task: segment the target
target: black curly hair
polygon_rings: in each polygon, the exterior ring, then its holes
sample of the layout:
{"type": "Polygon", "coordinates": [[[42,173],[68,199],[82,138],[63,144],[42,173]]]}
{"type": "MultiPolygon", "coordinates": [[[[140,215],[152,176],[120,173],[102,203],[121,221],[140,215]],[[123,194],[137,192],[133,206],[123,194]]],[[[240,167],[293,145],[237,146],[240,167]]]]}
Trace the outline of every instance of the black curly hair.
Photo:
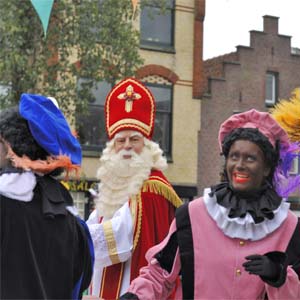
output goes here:
{"type": "MultiPolygon", "coordinates": [[[[270,167],[270,173],[267,179],[270,184],[273,184],[273,178],[275,170],[279,162],[280,157],[279,154],[279,141],[275,141],[277,142],[274,148],[268,139],[265,135],[264,135],[256,128],[236,128],[230,133],[225,137],[222,143],[222,153],[225,157],[226,161],[228,156],[230,149],[233,143],[238,140],[247,140],[252,142],[259,146],[262,151],[264,155],[267,166],[270,167]]],[[[224,176],[226,173],[224,169],[224,176]]]]}
{"type": "Polygon", "coordinates": [[[0,137],[10,144],[11,148],[17,155],[21,157],[24,155],[28,156],[32,160],[36,160],[38,159],[45,160],[49,154],[35,141],[29,129],[27,121],[20,115],[17,107],[13,107],[4,110],[0,112],[0,137]]]}

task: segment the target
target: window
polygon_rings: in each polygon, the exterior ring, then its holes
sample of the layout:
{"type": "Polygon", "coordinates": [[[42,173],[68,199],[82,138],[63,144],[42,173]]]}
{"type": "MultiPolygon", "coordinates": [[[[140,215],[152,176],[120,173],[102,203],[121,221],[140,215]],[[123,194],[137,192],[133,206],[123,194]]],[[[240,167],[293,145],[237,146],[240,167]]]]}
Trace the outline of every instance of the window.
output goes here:
{"type": "Polygon", "coordinates": [[[160,5],[158,0],[155,4],[148,4],[143,7],[141,12],[140,23],[141,47],[151,48],[164,50],[168,51],[173,50],[174,44],[174,0],[167,0],[167,8],[163,11],[160,5]]]}
{"type": "Polygon", "coordinates": [[[299,173],[299,158],[297,157],[293,160],[290,172],[290,174],[293,174],[298,175],[299,173]]]}
{"type": "MultiPolygon", "coordinates": [[[[89,101],[88,108],[86,113],[78,113],[76,119],[77,129],[79,137],[79,140],[82,146],[83,150],[94,151],[101,151],[104,147],[107,140],[106,130],[105,125],[104,106],[106,97],[110,90],[111,90],[112,86],[106,82],[99,82],[91,88],[91,92],[93,96],[89,101]]],[[[78,79],[78,88],[80,89],[81,85],[88,81],[84,79],[78,79]]]]}
{"type": "MultiPolygon", "coordinates": [[[[84,151],[96,151],[98,152],[103,150],[107,141],[107,137],[105,123],[104,106],[106,98],[112,87],[111,85],[106,82],[100,82],[91,88],[91,90],[93,97],[89,101],[88,108],[86,113],[77,113],[76,121],[77,131],[79,136],[79,140],[84,151]]],[[[171,120],[173,89],[171,85],[152,83],[144,83],[151,90],[156,102],[156,116],[153,135],[153,140],[158,143],[167,157],[171,157],[171,120]]],[[[82,79],[78,80],[78,88],[88,80],[82,79]]]]}
{"type": "Polygon", "coordinates": [[[171,131],[172,126],[171,122],[172,118],[171,111],[172,113],[172,101],[173,89],[171,85],[164,85],[148,83],[144,83],[151,91],[155,99],[156,103],[156,117],[154,127],[153,140],[158,143],[164,152],[165,156],[169,158],[171,157],[171,135],[172,129],[171,131]]]}
{"type": "Polygon", "coordinates": [[[99,27],[100,26],[101,28],[101,23],[98,23],[102,20],[98,18],[91,18],[91,14],[90,9],[91,9],[99,15],[103,10],[103,4],[104,0],[98,0],[98,4],[96,3],[92,3],[95,5],[89,6],[81,5],[77,6],[79,19],[80,27],[81,31],[79,33],[84,34],[100,32],[99,27]],[[86,31],[84,32],[81,30],[85,29],[86,31]]]}
{"type": "Polygon", "coordinates": [[[274,106],[278,98],[278,74],[276,73],[271,72],[267,72],[266,76],[265,89],[265,103],[267,107],[272,106],[274,106]]]}
{"type": "Polygon", "coordinates": [[[288,197],[288,202],[290,202],[291,206],[290,205],[291,210],[296,211],[297,211],[297,215],[299,214],[300,208],[300,197],[298,196],[290,196],[292,197],[288,197]]]}
{"type": "MultiPolygon", "coordinates": [[[[300,190],[298,189],[297,191],[291,194],[288,198],[288,200],[291,204],[291,209],[294,210],[300,211],[300,190]]],[[[293,161],[292,166],[290,172],[290,174],[297,176],[300,174],[300,161],[299,157],[296,157],[293,161]]]]}

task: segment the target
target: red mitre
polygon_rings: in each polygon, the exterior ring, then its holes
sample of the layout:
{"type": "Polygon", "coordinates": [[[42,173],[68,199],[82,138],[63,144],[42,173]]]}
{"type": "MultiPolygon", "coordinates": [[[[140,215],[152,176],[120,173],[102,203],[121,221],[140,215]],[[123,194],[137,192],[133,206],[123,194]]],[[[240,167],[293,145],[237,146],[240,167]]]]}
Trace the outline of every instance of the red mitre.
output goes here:
{"type": "Polygon", "coordinates": [[[155,101],[153,96],[149,89],[145,87],[142,83],[133,78],[127,78],[118,83],[110,92],[107,96],[105,106],[106,124],[106,128],[109,139],[112,139],[116,133],[125,130],[134,130],[140,132],[144,136],[151,139],[153,133],[155,117],[155,101]]]}

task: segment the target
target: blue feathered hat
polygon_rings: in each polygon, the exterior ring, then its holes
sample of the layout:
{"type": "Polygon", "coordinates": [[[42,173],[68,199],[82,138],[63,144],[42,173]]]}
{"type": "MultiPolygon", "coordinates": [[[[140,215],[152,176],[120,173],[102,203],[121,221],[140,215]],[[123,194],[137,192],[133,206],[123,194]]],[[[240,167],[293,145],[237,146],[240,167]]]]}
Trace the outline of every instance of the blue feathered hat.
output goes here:
{"type": "Polygon", "coordinates": [[[21,97],[19,108],[20,115],[28,122],[30,131],[37,143],[48,153],[53,156],[59,156],[61,155],[68,156],[74,165],[80,165],[82,158],[81,148],[79,143],[72,133],[68,124],[64,116],[58,107],[54,103],[53,101],[46,97],[41,95],[29,94],[23,93],[21,97]]]}

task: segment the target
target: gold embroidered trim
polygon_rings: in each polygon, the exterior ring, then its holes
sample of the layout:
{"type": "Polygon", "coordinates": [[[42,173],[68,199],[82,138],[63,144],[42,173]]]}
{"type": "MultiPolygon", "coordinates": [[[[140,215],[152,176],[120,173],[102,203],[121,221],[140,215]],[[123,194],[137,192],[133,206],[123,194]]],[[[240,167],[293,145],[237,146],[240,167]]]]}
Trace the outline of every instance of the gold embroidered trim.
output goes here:
{"type": "Polygon", "coordinates": [[[151,129],[150,126],[146,125],[146,124],[139,121],[135,119],[127,118],[125,119],[119,120],[119,121],[111,125],[109,129],[109,134],[113,134],[119,127],[128,126],[135,127],[141,130],[147,134],[149,134],[151,129]]]}
{"type": "Polygon", "coordinates": [[[116,296],[117,298],[120,294],[120,290],[123,276],[124,268],[125,263],[121,263],[121,269],[119,279],[117,290],[116,296]]]}
{"type": "Polygon", "coordinates": [[[121,93],[116,97],[121,100],[125,100],[125,111],[127,112],[131,112],[133,108],[133,102],[141,98],[141,95],[137,93],[136,94],[132,85],[128,85],[124,93],[121,93]]]}
{"type": "Polygon", "coordinates": [[[131,196],[130,201],[130,210],[132,218],[133,226],[133,232],[135,232],[136,223],[137,211],[137,197],[135,196],[131,196]]]}
{"type": "MultiPolygon", "coordinates": [[[[107,269],[110,266],[103,268],[103,272],[101,280],[101,287],[99,292],[99,296],[101,300],[103,297],[105,285],[106,281],[110,278],[106,279],[107,269]]],[[[118,276],[118,282],[115,297],[117,298],[120,292],[121,284],[124,271],[124,263],[121,263],[121,269],[118,276]]]]}
{"type": "MultiPolygon", "coordinates": [[[[163,182],[161,177],[156,177],[160,179],[158,180],[147,180],[144,184],[142,190],[143,192],[147,192],[147,191],[161,195],[164,197],[177,208],[182,205],[182,201],[171,186],[165,182],[163,182]]],[[[150,177],[154,179],[155,176],[150,177]]]]}
{"type": "Polygon", "coordinates": [[[113,233],[112,222],[110,221],[105,221],[103,224],[103,229],[105,237],[110,258],[113,264],[119,263],[120,261],[119,257],[117,253],[117,246],[115,238],[113,233]]]}
{"type": "Polygon", "coordinates": [[[159,176],[152,176],[154,175],[150,176],[148,180],[150,181],[151,180],[156,180],[161,182],[168,186],[169,188],[173,189],[173,188],[169,182],[163,178],[159,176]]]}
{"type": "Polygon", "coordinates": [[[142,206],[141,193],[139,193],[135,198],[135,204],[136,202],[135,209],[135,216],[134,233],[135,231],[133,246],[133,250],[135,249],[139,240],[141,230],[142,216],[142,206]]]}

